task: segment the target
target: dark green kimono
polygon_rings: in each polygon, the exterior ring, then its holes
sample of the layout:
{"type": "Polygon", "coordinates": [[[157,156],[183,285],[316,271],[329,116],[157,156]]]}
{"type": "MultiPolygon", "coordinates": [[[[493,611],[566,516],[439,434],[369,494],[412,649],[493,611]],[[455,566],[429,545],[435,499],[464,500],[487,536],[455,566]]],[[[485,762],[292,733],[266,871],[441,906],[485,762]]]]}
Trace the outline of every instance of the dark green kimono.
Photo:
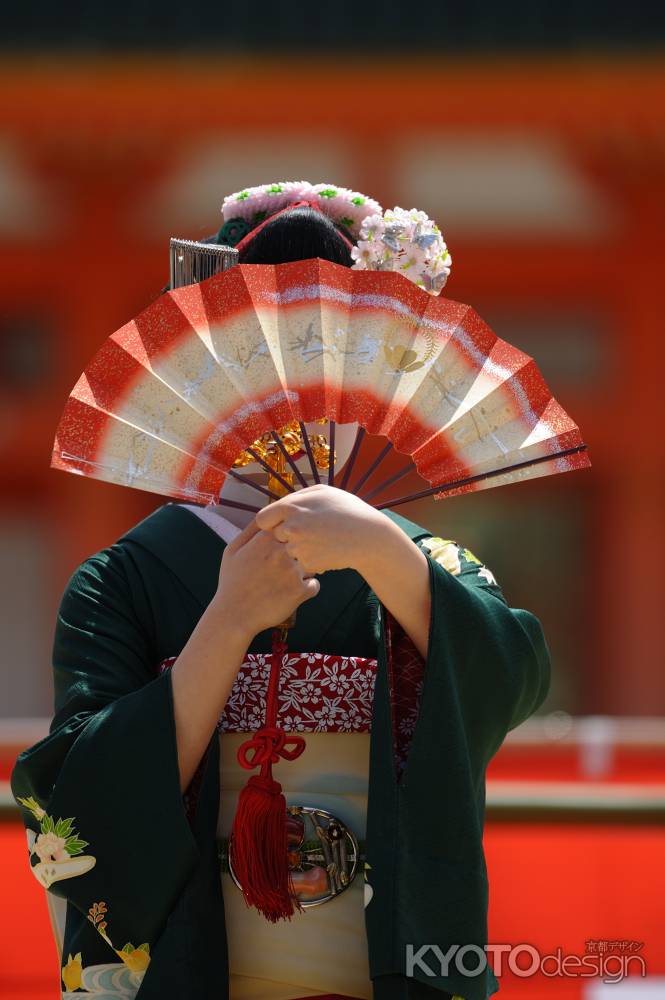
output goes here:
{"type": "MultiPolygon", "coordinates": [[[[138,989],[137,1000],[226,1000],[228,978],[224,913],[216,844],[219,789],[219,741],[211,736],[194,814],[189,816],[180,792],[170,670],[159,673],[158,664],[180,652],[215,591],[224,541],[189,511],[167,503],[108,548],[84,561],[71,578],[59,611],[54,647],[55,715],[48,736],[18,757],[11,783],[27,827],[33,871],[50,892],[68,900],[62,976],[68,991],[102,985],[138,989]]],[[[320,594],[298,607],[296,627],[289,632],[289,649],[378,658],[371,733],[367,826],[367,876],[373,895],[365,911],[369,961],[375,1000],[436,999],[452,993],[469,1000],[484,1000],[499,988],[490,966],[468,953],[459,969],[452,959],[447,970],[425,945],[437,946],[444,955],[454,946],[487,944],[488,883],[482,844],[486,768],[508,731],[529,717],[545,698],[549,683],[549,655],[538,621],[527,611],[510,609],[493,579],[469,554],[452,573],[423,548],[429,563],[432,600],[428,651],[418,717],[404,770],[397,774],[393,753],[390,695],[386,668],[385,611],[361,576],[351,569],[322,573],[320,594]]],[[[393,513],[386,512],[420,546],[432,533],[393,513]]],[[[250,652],[270,651],[270,629],[255,636],[250,652]]]]}

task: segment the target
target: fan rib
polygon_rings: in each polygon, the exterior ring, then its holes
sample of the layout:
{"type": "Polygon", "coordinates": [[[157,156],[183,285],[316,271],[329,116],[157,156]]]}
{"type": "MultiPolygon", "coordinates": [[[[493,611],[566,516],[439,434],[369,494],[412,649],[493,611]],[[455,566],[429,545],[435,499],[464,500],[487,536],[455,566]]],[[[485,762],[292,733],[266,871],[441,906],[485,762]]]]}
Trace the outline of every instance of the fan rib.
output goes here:
{"type": "Polygon", "coordinates": [[[341,484],[340,489],[346,489],[347,484],[364,436],[365,434],[365,428],[360,426],[350,455],[347,464],[341,484]]]}
{"type": "Polygon", "coordinates": [[[266,471],[290,492],[295,492],[294,487],[286,480],[264,460],[263,460],[253,448],[249,447],[246,450],[266,471]]]}
{"type": "Polygon", "coordinates": [[[249,476],[237,472],[233,469],[228,469],[226,473],[245,485],[250,487],[273,499],[281,499],[278,495],[250,479],[249,476]]]}
{"type": "Polygon", "coordinates": [[[497,476],[503,475],[516,470],[533,466],[546,462],[580,453],[587,449],[587,444],[579,446],[535,458],[527,461],[488,471],[450,483],[446,483],[376,505],[376,509],[396,506],[411,501],[427,497],[445,490],[457,489],[473,483],[497,476]]]}
{"type": "Polygon", "coordinates": [[[280,449],[283,455],[293,470],[304,489],[308,485],[304,477],[292,457],[288,452],[277,432],[273,430],[271,433],[276,443],[280,449]]]}
{"type": "Polygon", "coordinates": [[[262,509],[262,508],[236,501],[220,497],[216,502],[217,504],[255,513],[262,509]]]}
{"type": "Polygon", "coordinates": [[[329,441],[328,464],[328,485],[334,485],[334,459],[335,455],[334,451],[335,439],[335,420],[329,420],[329,441]]]}
{"type": "Polygon", "coordinates": [[[383,460],[388,453],[393,448],[392,442],[388,441],[387,443],[379,454],[372,462],[368,468],[351,490],[349,491],[357,495],[359,489],[369,478],[383,460]]]}
{"type": "Polygon", "coordinates": [[[416,469],[415,463],[411,462],[400,470],[385,480],[369,492],[360,498],[366,502],[389,487],[394,483],[416,469]]]}
{"type": "Polygon", "coordinates": [[[313,455],[309,438],[305,424],[301,421],[299,423],[305,447],[310,463],[312,474],[317,484],[320,484],[321,480],[313,455]]]}

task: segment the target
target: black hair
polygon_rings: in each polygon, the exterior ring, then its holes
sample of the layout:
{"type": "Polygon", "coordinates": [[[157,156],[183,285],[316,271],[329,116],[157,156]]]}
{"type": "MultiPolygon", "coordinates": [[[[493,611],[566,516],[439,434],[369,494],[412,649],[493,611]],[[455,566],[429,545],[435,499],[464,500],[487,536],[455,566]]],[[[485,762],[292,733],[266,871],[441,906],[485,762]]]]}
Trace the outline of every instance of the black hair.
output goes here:
{"type": "MultiPolygon", "coordinates": [[[[334,223],[329,217],[309,206],[300,206],[285,211],[267,222],[263,229],[253,237],[239,254],[238,263],[276,264],[315,258],[319,258],[350,267],[353,263],[350,250],[342,236],[353,243],[355,238],[343,225],[334,223]]],[[[214,234],[199,238],[198,242],[210,244],[223,244],[224,240],[218,238],[219,234],[214,234]]],[[[170,290],[170,284],[166,284],[161,290],[160,295],[170,290]]]]}
{"type": "Polygon", "coordinates": [[[329,217],[309,206],[299,206],[284,212],[269,221],[239,253],[238,263],[252,263],[275,264],[314,258],[319,258],[350,267],[354,261],[343,236],[353,244],[353,237],[343,226],[335,224],[329,217]]]}

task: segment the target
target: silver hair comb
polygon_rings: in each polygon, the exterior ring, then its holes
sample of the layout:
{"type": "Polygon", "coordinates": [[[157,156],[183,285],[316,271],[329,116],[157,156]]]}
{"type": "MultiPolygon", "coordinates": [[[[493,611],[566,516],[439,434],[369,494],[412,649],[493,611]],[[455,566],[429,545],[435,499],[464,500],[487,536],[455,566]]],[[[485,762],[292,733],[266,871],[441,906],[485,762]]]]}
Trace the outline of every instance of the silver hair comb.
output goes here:
{"type": "Polygon", "coordinates": [[[237,262],[239,253],[234,247],[215,244],[210,244],[184,239],[170,238],[170,288],[174,289],[200,282],[232,266],[237,262]]]}

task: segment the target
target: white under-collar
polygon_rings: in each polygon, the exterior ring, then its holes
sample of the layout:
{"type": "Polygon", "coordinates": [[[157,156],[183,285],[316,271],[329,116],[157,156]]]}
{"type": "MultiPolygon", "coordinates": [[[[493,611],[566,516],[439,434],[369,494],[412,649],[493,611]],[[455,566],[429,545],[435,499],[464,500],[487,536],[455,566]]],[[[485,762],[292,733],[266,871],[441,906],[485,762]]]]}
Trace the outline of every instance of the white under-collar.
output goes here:
{"type": "Polygon", "coordinates": [[[176,505],[189,511],[200,519],[228,544],[240,533],[242,529],[235,525],[222,514],[219,506],[215,505],[210,505],[203,507],[198,505],[185,503],[176,505]]]}

